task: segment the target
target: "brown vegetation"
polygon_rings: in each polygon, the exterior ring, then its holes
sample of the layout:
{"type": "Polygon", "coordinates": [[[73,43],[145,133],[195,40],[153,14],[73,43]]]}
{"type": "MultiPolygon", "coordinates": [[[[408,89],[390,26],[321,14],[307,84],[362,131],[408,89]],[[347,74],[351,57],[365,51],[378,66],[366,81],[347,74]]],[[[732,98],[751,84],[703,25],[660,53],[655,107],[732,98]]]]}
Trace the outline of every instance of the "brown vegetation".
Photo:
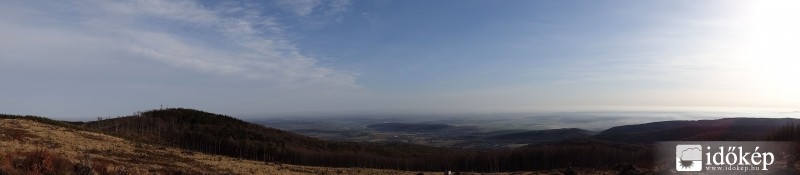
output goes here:
{"type": "Polygon", "coordinates": [[[222,155],[265,162],[278,162],[313,166],[374,168],[419,171],[437,171],[450,170],[461,171],[496,172],[546,170],[573,167],[600,169],[608,169],[620,164],[645,164],[651,160],[650,153],[641,146],[630,144],[615,144],[592,140],[582,140],[565,142],[554,144],[503,150],[482,150],[441,148],[399,143],[376,144],[372,143],[329,142],[241,121],[232,117],[188,109],[167,109],[147,111],[133,116],[101,120],[84,124],[88,128],[130,139],[205,153],[222,155]]]}
{"type": "Polygon", "coordinates": [[[416,172],[354,168],[332,168],[314,167],[275,163],[268,163],[188,151],[180,149],[125,140],[117,137],[64,127],[41,123],[37,121],[24,119],[0,119],[0,130],[12,128],[25,131],[27,134],[19,139],[0,140],[0,174],[172,174],[379,174],[415,174],[416,172]]]}
{"type": "MultiPolygon", "coordinates": [[[[271,167],[270,171],[287,170],[284,166],[263,166],[285,164],[334,167],[346,167],[345,170],[372,168],[415,171],[438,171],[498,172],[531,171],[562,169],[573,167],[592,171],[609,170],[618,165],[627,164],[646,166],[651,159],[649,147],[633,144],[620,144],[588,139],[567,141],[553,144],[523,147],[515,149],[487,150],[441,148],[399,143],[372,144],[368,143],[329,142],[245,122],[231,117],[188,109],[151,110],[132,116],[102,120],[86,123],[66,123],[33,116],[4,116],[23,120],[9,120],[1,125],[13,126],[0,128],[16,128],[38,138],[34,139],[8,139],[21,144],[33,144],[53,150],[74,162],[103,162],[109,166],[103,167],[85,166],[96,171],[107,172],[120,171],[160,172],[167,173],[173,170],[179,170],[185,173],[229,172],[239,174],[254,174],[251,172],[263,172],[264,167],[271,167]],[[36,124],[42,127],[31,127],[36,124]]],[[[288,170],[302,172],[305,168],[288,170]]]]}
{"type": "MultiPolygon", "coordinates": [[[[131,116],[84,123],[67,123],[34,116],[22,116],[0,115],[0,175],[5,174],[415,174],[419,171],[513,172],[517,174],[615,172],[645,172],[653,166],[653,145],[609,142],[589,138],[568,140],[557,143],[522,147],[515,149],[484,150],[440,148],[399,143],[372,144],[368,143],[329,142],[249,123],[231,117],[188,109],[168,109],[150,111],[131,116]],[[324,168],[315,166],[342,167],[348,168],[324,168]],[[645,169],[630,168],[622,169],[618,167],[637,167],[645,169]],[[395,169],[391,170],[368,169],[370,168],[395,169]]],[[[765,140],[800,141],[800,126],[788,125],[770,132],[765,140]]],[[[427,172],[423,174],[442,174],[427,172]]]]}
{"type": "Polygon", "coordinates": [[[22,174],[35,175],[58,174],[79,174],[73,171],[73,166],[79,166],[79,164],[74,164],[62,156],[56,155],[46,150],[33,150],[35,151],[19,152],[0,153],[0,174],[22,174]]]}

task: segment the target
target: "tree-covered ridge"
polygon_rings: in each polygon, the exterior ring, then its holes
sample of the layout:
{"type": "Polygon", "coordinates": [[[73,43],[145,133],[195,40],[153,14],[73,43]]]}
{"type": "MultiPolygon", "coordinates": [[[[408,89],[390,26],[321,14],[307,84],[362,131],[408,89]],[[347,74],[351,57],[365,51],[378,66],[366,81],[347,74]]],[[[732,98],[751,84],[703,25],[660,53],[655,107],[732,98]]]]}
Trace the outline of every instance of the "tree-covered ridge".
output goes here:
{"type": "Polygon", "coordinates": [[[228,116],[190,109],[173,108],[169,109],[147,111],[132,116],[101,120],[83,124],[88,128],[131,139],[208,153],[225,155],[253,160],[317,166],[378,168],[408,170],[428,170],[432,171],[451,170],[488,172],[529,170],[575,167],[600,168],[610,168],[619,164],[628,164],[648,161],[650,156],[645,147],[613,144],[600,141],[584,140],[578,144],[571,142],[504,150],[483,150],[444,148],[398,143],[370,143],[330,142],[250,123],[228,116]],[[586,156],[594,157],[587,160],[586,156]]]}
{"type": "Polygon", "coordinates": [[[315,143],[321,143],[320,140],[292,133],[245,122],[229,116],[221,115],[191,109],[173,108],[169,109],[147,111],[132,116],[95,121],[86,123],[87,127],[137,140],[173,146],[215,154],[221,154],[252,159],[265,160],[274,160],[279,154],[286,151],[279,148],[302,145],[306,149],[320,149],[325,146],[315,143]]]}
{"type": "Polygon", "coordinates": [[[86,128],[79,126],[82,122],[69,122],[54,120],[44,117],[29,115],[18,115],[4,114],[0,114],[0,119],[18,119],[29,120],[47,124],[65,127],[73,129],[85,130],[86,128]]]}

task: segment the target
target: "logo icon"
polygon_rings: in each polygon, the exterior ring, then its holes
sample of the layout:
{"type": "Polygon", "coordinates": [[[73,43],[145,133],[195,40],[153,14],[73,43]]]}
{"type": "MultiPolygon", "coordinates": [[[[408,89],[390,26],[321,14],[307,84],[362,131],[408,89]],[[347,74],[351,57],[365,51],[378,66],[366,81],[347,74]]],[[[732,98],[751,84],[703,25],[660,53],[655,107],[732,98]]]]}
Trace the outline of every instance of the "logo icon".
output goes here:
{"type": "Polygon", "coordinates": [[[702,167],[702,145],[676,145],[676,171],[701,171],[702,167]]]}

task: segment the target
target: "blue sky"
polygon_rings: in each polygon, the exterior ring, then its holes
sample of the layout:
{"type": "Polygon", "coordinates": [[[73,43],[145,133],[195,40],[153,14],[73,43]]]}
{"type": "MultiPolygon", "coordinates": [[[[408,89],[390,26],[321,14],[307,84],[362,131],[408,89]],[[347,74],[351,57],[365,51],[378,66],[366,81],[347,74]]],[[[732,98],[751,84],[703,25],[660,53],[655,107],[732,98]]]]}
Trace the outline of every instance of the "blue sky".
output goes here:
{"type": "Polygon", "coordinates": [[[800,43],[800,26],[789,21],[800,20],[795,11],[800,5],[792,1],[417,1],[286,0],[266,1],[103,1],[80,0],[64,2],[40,1],[0,1],[0,75],[3,88],[0,94],[0,112],[72,118],[124,115],[165,105],[173,107],[187,107],[234,115],[278,116],[283,115],[492,113],[530,112],[551,110],[570,111],[593,110],[732,110],[761,109],[796,110],[800,105],[799,51],[793,47],[800,43]]]}

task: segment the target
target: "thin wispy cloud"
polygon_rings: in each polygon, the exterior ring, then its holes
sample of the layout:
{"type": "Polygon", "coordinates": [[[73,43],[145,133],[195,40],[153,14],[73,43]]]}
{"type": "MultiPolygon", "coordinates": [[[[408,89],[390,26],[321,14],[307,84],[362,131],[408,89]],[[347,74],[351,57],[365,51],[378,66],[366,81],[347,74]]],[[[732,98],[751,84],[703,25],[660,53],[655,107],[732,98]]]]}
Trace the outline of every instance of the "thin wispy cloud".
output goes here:
{"type": "MultiPolygon", "coordinates": [[[[197,1],[162,1],[158,0],[128,1],[103,1],[81,0],[77,1],[47,2],[7,1],[0,3],[0,54],[0,77],[12,85],[3,89],[2,112],[51,116],[65,115],[70,116],[118,115],[149,108],[162,104],[231,112],[259,113],[265,109],[272,111],[287,109],[297,110],[309,107],[302,104],[312,101],[331,101],[324,94],[336,94],[362,91],[363,87],[356,82],[356,72],[336,68],[324,63],[297,46],[286,31],[294,25],[280,22],[279,18],[260,9],[262,5],[241,3],[201,4],[197,1]]],[[[326,7],[315,7],[314,11],[337,10],[326,7]]]]}
{"type": "Polygon", "coordinates": [[[49,115],[64,114],[72,116],[86,115],[123,114],[164,104],[231,114],[423,113],[520,112],[553,109],[558,110],[683,107],[797,107],[799,98],[796,63],[798,38],[795,11],[799,4],[792,1],[674,2],[597,2],[569,3],[557,1],[508,1],[498,2],[466,1],[455,4],[448,1],[366,1],[332,0],[212,1],[156,0],[105,1],[93,0],[59,1],[11,1],[0,1],[0,79],[5,83],[0,94],[0,112],[49,115]]]}
{"type": "Polygon", "coordinates": [[[312,13],[317,6],[321,4],[321,0],[279,0],[275,2],[277,3],[276,4],[283,8],[296,14],[302,16],[306,16],[312,13]]]}
{"type": "Polygon", "coordinates": [[[321,16],[327,16],[336,15],[343,12],[347,10],[351,2],[348,0],[329,0],[325,1],[319,0],[278,0],[274,3],[282,9],[292,13],[299,16],[308,16],[317,14],[321,16]]]}
{"type": "MultiPolygon", "coordinates": [[[[106,52],[110,50],[140,59],[151,59],[167,65],[208,74],[218,74],[248,78],[257,81],[268,81],[280,86],[292,87],[305,86],[334,86],[338,88],[358,88],[354,74],[318,65],[317,60],[305,54],[284,37],[282,24],[275,22],[273,17],[260,14],[252,14],[246,17],[233,17],[224,15],[227,9],[215,9],[206,7],[193,1],[170,1],[147,0],[143,1],[76,1],[68,7],[75,8],[58,10],[76,16],[72,18],[62,18],[62,23],[72,23],[67,26],[42,23],[36,25],[44,25],[51,31],[47,33],[83,37],[94,42],[89,44],[83,40],[69,41],[79,45],[95,45],[97,52],[106,52]]],[[[60,14],[42,12],[40,16],[30,19],[34,22],[57,18],[60,14]]],[[[14,27],[22,28],[31,27],[40,27],[11,20],[14,27]]],[[[36,11],[49,10],[31,5],[25,8],[36,11]]],[[[50,49],[42,46],[29,46],[33,48],[50,49]]],[[[20,31],[15,33],[33,34],[20,31]]],[[[60,56],[52,55],[52,60],[60,56]]],[[[4,59],[16,59],[11,56],[4,59]]]]}

